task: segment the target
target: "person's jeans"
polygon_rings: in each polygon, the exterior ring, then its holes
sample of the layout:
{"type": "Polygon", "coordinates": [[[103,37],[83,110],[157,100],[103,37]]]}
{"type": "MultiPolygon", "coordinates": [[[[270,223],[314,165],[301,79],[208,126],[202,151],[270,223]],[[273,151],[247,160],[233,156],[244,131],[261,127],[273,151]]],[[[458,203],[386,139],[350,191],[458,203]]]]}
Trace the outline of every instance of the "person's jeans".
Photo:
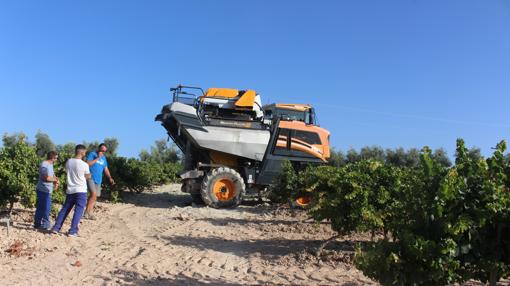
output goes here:
{"type": "Polygon", "coordinates": [[[34,219],[34,228],[47,229],[51,227],[50,217],[51,207],[51,193],[42,191],[36,190],[37,197],[36,204],[36,209],[34,219]]]}
{"type": "Polygon", "coordinates": [[[76,193],[74,194],[70,194],[66,195],[65,201],[57,217],[53,230],[59,232],[65,220],[74,206],[74,213],[71,224],[71,227],[68,234],[78,234],[78,228],[80,221],[85,209],[87,200],[87,193],[76,193]]]}

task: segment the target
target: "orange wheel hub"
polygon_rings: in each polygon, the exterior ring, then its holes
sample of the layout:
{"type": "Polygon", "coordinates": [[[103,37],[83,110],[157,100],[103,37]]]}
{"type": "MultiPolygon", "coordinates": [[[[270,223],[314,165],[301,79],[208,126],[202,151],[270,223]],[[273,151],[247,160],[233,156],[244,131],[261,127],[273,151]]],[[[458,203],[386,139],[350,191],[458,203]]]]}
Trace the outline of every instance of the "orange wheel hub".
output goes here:
{"type": "Polygon", "coordinates": [[[296,204],[302,207],[306,207],[310,205],[311,201],[311,198],[307,196],[302,196],[304,197],[298,197],[295,201],[296,204]]]}
{"type": "Polygon", "coordinates": [[[213,191],[216,197],[219,201],[227,201],[232,199],[235,195],[235,188],[234,183],[230,180],[226,178],[224,178],[219,180],[215,183],[213,187],[213,191]]]}

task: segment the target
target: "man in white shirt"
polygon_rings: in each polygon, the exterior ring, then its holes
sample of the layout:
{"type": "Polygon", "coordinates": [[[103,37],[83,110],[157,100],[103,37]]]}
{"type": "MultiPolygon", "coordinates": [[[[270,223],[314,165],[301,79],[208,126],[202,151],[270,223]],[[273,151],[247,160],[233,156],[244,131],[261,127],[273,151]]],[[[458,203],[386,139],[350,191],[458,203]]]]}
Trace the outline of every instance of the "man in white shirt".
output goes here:
{"type": "Polygon", "coordinates": [[[67,184],[66,195],[66,199],[57,217],[55,224],[52,229],[52,233],[58,233],[71,210],[74,206],[74,213],[68,235],[74,237],[78,235],[78,227],[84,212],[87,200],[87,185],[86,181],[91,178],[88,164],[82,160],[86,153],[86,147],[80,144],[75,147],[75,156],[66,162],[67,184]]]}

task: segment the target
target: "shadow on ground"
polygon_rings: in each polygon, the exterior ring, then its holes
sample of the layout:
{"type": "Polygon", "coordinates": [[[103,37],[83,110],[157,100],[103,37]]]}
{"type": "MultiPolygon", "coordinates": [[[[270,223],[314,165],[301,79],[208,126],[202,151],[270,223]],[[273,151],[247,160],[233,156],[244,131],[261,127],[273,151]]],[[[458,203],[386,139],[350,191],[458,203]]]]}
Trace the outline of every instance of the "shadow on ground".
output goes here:
{"type": "Polygon", "coordinates": [[[288,219],[289,220],[281,219],[271,219],[269,218],[265,219],[262,215],[259,219],[252,219],[254,218],[246,219],[236,218],[232,217],[224,218],[199,218],[194,220],[199,221],[204,221],[209,223],[215,226],[220,226],[235,225],[244,226],[248,224],[255,224],[260,227],[263,227],[268,225],[293,226],[299,223],[311,226],[309,227],[314,227],[315,223],[311,221],[310,222],[306,221],[297,220],[297,219],[292,220],[288,219]]]}
{"type": "MultiPolygon", "coordinates": [[[[150,285],[154,286],[173,285],[196,285],[200,286],[203,285],[218,286],[222,285],[229,286],[235,286],[243,284],[231,283],[216,279],[200,277],[190,277],[181,274],[171,278],[166,278],[158,277],[154,278],[148,277],[136,272],[123,270],[118,269],[118,270],[113,271],[112,275],[115,279],[115,282],[121,285],[129,285],[146,286],[150,285]]],[[[110,280],[110,278],[101,277],[106,280],[110,280]]]]}
{"type": "Polygon", "coordinates": [[[151,192],[139,193],[127,192],[122,195],[123,202],[133,204],[137,206],[155,208],[167,208],[176,206],[181,207],[190,206],[192,202],[191,196],[187,194],[176,194],[165,192],[151,192]]]}
{"type": "MultiPolygon", "coordinates": [[[[155,208],[167,208],[176,206],[181,207],[191,206],[193,201],[189,194],[177,191],[178,192],[156,192],[149,191],[140,193],[132,192],[122,192],[122,202],[133,204],[137,206],[155,208]]],[[[250,199],[242,202],[241,207],[231,209],[232,211],[237,212],[259,213],[264,212],[268,212],[277,208],[278,207],[272,205],[262,204],[255,200],[250,199]]],[[[197,204],[196,207],[208,207],[204,204],[197,204]]],[[[109,201],[103,200],[105,202],[109,201]]]]}
{"type": "MultiPolygon", "coordinates": [[[[233,254],[242,257],[248,257],[252,255],[259,256],[266,260],[274,260],[283,256],[296,254],[306,249],[315,249],[324,242],[321,240],[300,240],[280,239],[258,240],[229,240],[219,237],[200,237],[178,236],[164,236],[160,238],[167,240],[172,245],[184,246],[204,251],[214,251],[233,254]]],[[[358,241],[349,241],[338,241],[330,245],[337,251],[353,251],[355,246],[358,241]]]]}
{"type": "MultiPolygon", "coordinates": [[[[112,272],[115,282],[121,285],[154,286],[179,285],[202,286],[202,285],[217,286],[230,286],[247,285],[245,284],[227,282],[219,279],[195,277],[190,277],[181,274],[170,278],[157,277],[155,278],[146,277],[139,273],[131,271],[121,270],[120,269],[112,272]]],[[[347,286],[359,286],[364,284],[349,282],[348,283],[338,284],[336,285],[347,286]]],[[[280,285],[270,283],[255,284],[258,285],[280,285]]],[[[100,277],[107,281],[111,280],[110,278],[104,277],[100,277]]]]}

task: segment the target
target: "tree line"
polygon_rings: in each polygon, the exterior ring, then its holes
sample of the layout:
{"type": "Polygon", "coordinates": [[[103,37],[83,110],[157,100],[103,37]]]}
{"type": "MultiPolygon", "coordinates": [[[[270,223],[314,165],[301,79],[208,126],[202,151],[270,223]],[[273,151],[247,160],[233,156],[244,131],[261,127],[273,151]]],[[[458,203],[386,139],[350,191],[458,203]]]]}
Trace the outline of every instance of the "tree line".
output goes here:
{"type": "MultiPolygon", "coordinates": [[[[365,160],[375,160],[389,165],[403,167],[417,167],[420,163],[420,150],[416,148],[411,148],[407,150],[401,147],[393,149],[385,149],[379,146],[373,145],[375,146],[367,146],[362,148],[358,151],[352,148],[348,149],[346,153],[341,150],[332,150],[329,162],[331,166],[339,167],[365,160]]],[[[446,167],[450,167],[452,163],[446,151],[442,148],[438,148],[431,153],[431,157],[440,164],[446,167]]],[[[468,156],[475,160],[482,158],[481,150],[477,147],[472,147],[468,149],[468,156]]]]}

